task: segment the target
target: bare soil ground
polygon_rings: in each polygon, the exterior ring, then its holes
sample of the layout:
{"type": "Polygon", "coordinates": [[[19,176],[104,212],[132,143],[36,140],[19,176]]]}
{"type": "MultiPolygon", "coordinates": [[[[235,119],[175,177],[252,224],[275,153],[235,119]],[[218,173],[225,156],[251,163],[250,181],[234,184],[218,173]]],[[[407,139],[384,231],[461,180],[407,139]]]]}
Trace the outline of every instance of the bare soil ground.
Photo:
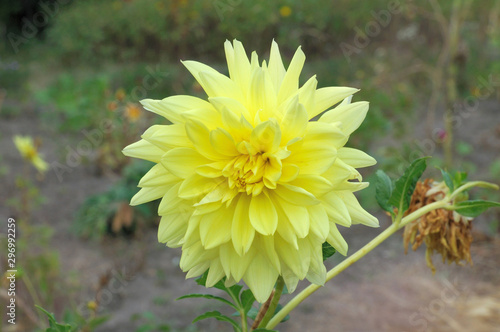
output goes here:
{"type": "MultiPolygon", "coordinates": [[[[426,266],[423,248],[404,256],[401,236],[394,236],[325,286],[299,306],[292,314],[292,318],[278,327],[282,332],[317,331],[373,332],[392,331],[470,331],[481,332],[500,331],[500,236],[485,232],[485,223],[500,216],[489,214],[478,219],[472,251],[474,265],[462,267],[442,265],[436,256],[437,272],[434,276],[426,266]]],[[[190,300],[174,301],[178,297],[190,292],[218,292],[198,287],[192,279],[187,281],[178,267],[180,250],[166,248],[156,242],[156,229],[146,229],[134,238],[105,238],[99,242],[82,240],[69,231],[75,211],[89,195],[105,191],[117,179],[96,176],[92,166],[82,163],[64,176],[61,182],[52,171],[39,184],[46,203],[36,210],[32,218],[34,224],[48,224],[56,230],[51,245],[60,253],[61,269],[65,275],[76,275],[73,286],[78,290],[74,304],[80,307],[93,298],[100,277],[109,271],[111,278],[105,287],[100,312],[111,314],[111,319],[97,331],[134,331],[143,323],[131,320],[132,315],[149,311],[155,314],[158,322],[168,323],[174,331],[230,331],[229,327],[215,320],[208,320],[192,326],[190,322],[194,317],[208,310],[226,310],[206,300],[190,300]]],[[[1,202],[5,202],[15,189],[14,177],[22,161],[10,139],[15,134],[28,134],[43,138],[42,152],[48,162],[65,160],[67,146],[74,147],[85,136],[79,135],[68,137],[55,133],[42,125],[35,113],[29,112],[23,115],[1,120],[0,125],[2,158],[1,163],[9,169],[10,174],[2,179],[1,202]]],[[[496,102],[483,102],[479,111],[473,112],[457,130],[458,139],[469,142],[475,150],[468,158],[479,166],[474,178],[486,178],[489,162],[499,157],[500,145],[500,105],[496,102]]],[[[356,226],[342,230],[352,253],[388,226],[389,220],[385,215],[378,215],[381,225],[379,229],[356,226]]],[[[4,221],[13,211],[4,204],[0,204],[0,216],[4,221]]],[[[341,255],[336,255],[327,263],[330,267],[342,260],[341,255]]]]}

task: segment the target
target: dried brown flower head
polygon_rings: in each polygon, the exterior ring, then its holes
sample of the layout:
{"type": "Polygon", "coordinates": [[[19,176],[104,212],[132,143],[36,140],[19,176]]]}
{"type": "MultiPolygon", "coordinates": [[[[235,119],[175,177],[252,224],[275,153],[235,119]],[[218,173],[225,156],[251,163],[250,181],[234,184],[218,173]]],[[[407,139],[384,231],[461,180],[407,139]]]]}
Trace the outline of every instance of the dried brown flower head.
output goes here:
{"type": "MultiPolygon", "coordinates": [[[[450,264],[454,262],[459,265],[463,265],[462,261],[472,264],[470,253],[470,248],[472,240],[471,230],[472,230],[471,218],[464,217],[454,211],[442,209],[436,209],[426,214],[420,218],[405,226],[404,235],[404,239],[405,253],[407,253],[409,244],[412,243],[412,249],[415,250],[425,242],[427,248],[426,253],[427,264],[435,274],[436,269],[432,261],[432,255],[435,251],[441,254],[443,261],[450,264]]],[[[448,193],[448,189],[443,182],[436,183],[431,179],[427,179],[423,182],[418,182],[415,190],[412,196],[409,209],[406,211],[405,216],[422,207],[441,199],[448,193]]]]}

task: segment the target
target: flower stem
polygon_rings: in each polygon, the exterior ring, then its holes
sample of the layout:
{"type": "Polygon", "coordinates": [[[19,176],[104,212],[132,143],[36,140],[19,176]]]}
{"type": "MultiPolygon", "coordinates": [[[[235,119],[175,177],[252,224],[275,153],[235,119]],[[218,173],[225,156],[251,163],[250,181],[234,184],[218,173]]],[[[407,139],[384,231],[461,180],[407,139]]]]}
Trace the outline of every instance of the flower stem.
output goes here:
{"type": "MultiPolygon", "coordinates": [[[[390,226],[375,238],[352,255],[347,258],[328,272],[326,278],[326,282],[330,280],[360,259],[401,228],[431,211],[437,209],[445,207],[448,203],[447,200],[441,200],[425,206],[417,210],[403,218],[398,223],[398,219],[390,226]]],[[[288,314],[299,304],[322,286],[319,285],[311,284],[286,304],[269,322],[266,327],[268,330],[274,328],[288,314]]]]}
{"type": "Polygon", "coordinates": [[[472,187],[480,187],[498,190],[499,186],[495,184],[483,181],[470,181],[472,182],[468,182],[455,190],[450,196],[449,199],[451,201],[459,194],[464,191],[472,187]]]}
{"type": "Polygon", "coordinates": [[[259,323],[259,327],[263,328],[266,326],[273,316],[279,303],[280,298],[284,288],[285,283],[283,278],[280,276],[277,281],[275,292],[271,302],[260,324],[259,323]]]}

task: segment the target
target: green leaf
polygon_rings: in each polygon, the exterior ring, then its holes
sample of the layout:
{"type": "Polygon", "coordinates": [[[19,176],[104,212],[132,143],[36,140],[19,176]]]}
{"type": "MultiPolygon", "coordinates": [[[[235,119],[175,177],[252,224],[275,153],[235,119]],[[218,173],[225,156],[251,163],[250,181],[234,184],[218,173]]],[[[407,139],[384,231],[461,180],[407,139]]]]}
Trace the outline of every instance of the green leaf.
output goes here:
{"type": "Polygon", "coordinates": [[[449,188],[450,192],[453,192],[454,190],[454,182],[452,178],[450,173],[440,168],[439,168],[443,177],[443,179],[448,188],[449,188]]]}
{"type": "Polygon", "coordinates": [[[195,318],[192,323],[194,323],[204,319],[210,318],[214,318],[220,321],[223,321],[228,322],[233,325],[233,326],[235,330],[236,331],[240,332],[241,330],[240,326],[232,319],[222,314],[218,311],[211,311],[203,314],[195,318]]]}
{"type": "Polygon", "coordinates": [[[405,171],[403,175],[396,181],[394,189],[388,203],[398,208],[398,213],[401,214],[405,212],[408,208],[410,203],[411,197],[415,189],[416,184],[419,179],[422,175],[425,170],[427,165],[425,160],[429,157],[425,157],[414,160],[410,165],[405,171]]]}
{"type": "Polygon", "coordinates": [[[278,332],[275,330],[271,330],[263,328],[258,328],[254,330],[251,331],[256,332],[278,332]]]}
{"type": "Polygon", "coordinates": [[[458,171],[454,174],[454,178],[453,180],[455,189],[461,186],[467,179],[467,173],[465,172],[458,172],[458,171]]]}
{"type": "Polygon", "coordinates": [[[455,211],[460,214],[467,217],[476,217],[491,207],[500,207],[500,203],[491,201],[477,200],[468,200],[470,201],[465,201],[455,204],[455,211]]]}
{"type": "Polygon", "coordinates": [[[393,190],[393,185],[392,181],[388,175],[382,170],[378,170],[376,173],[375,187],[376,191],[376,199],[381,208],[386,211],[393,213],[393,208],[391,204],[389,204],[389,199],[391,198],[393,190]]]}
{"type": "Polygon", "coordinates": [[[328,242],[324,242],[322,245],[323,261],[324,261],[335,254],[336,252],[336,251],[328,242]]]}
{"type": "Polygon", "coordinates": [[[34,306],[39,309],[41,311],[48,317],[49,321],[49,328],[46,329],[46,332],[69,332],[73,331],[73,329],[71,325],[67,324],[58,324],[53,313],[49,313],[48,311],[37,305],[34,306]]]}
{"type": "Polygon", "coordinates": [[[217,300],[226,304],[237,310],[239,309],[238,307],[229,301],[221,297],[208,294],[187,294],[189,295],[185,295],[178,298],[175,300],[179,300],[189,298],[201,298],[212,299],[217,300]]]}
{"type": "Polygon", "coordinates": [[[241,293],[241,302],[245,315],[251,309],[254,302],[255,302],[255,298],[251,290],[249,288],[241,293]]]}

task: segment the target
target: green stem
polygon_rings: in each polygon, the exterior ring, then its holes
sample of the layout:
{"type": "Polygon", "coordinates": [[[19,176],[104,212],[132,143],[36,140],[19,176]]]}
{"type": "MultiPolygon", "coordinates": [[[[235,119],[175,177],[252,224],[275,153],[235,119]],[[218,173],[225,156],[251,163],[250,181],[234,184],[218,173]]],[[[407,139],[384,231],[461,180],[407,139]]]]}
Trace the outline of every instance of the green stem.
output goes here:
{"type": "Polygon", "coordinates": [[[259,328],[262,328],[267,327],[266,326],[273,316],[279,303],[280,298],[284,288],[285,283],[283,278],[280,276],[277,281],[277,282],[274,295],[272,300],[267,311],[260,324],[259,323],[259,328]]]}
{"type": "MultiPolygon", "coordinates": [[[[403,218],[399,222],[395,222],[384,231],[371,241],[352,255],[347,258],[327,273],[326,282],[330,280],[360,259],[397,231],[409,223],[419,218],[433,210],[445,207],[449,202],[446,200],[441,200],[425,206],[417,210],[403,218]]],[[[269,322],[266,327],[268,329],[272,329],[288,315],[295,307],[321,287],[320,285],[311,284],[297,295],[280,310],[269,322]]]]}
{"type": "Polygon", "coordinates": [[[462,192],[472,187],[480,187],[498,190],[499,186],[498,185],[483,181],[472,181],[465,184],[458,188],[450,195],[449,200],[451,201],[462,192]]]}

